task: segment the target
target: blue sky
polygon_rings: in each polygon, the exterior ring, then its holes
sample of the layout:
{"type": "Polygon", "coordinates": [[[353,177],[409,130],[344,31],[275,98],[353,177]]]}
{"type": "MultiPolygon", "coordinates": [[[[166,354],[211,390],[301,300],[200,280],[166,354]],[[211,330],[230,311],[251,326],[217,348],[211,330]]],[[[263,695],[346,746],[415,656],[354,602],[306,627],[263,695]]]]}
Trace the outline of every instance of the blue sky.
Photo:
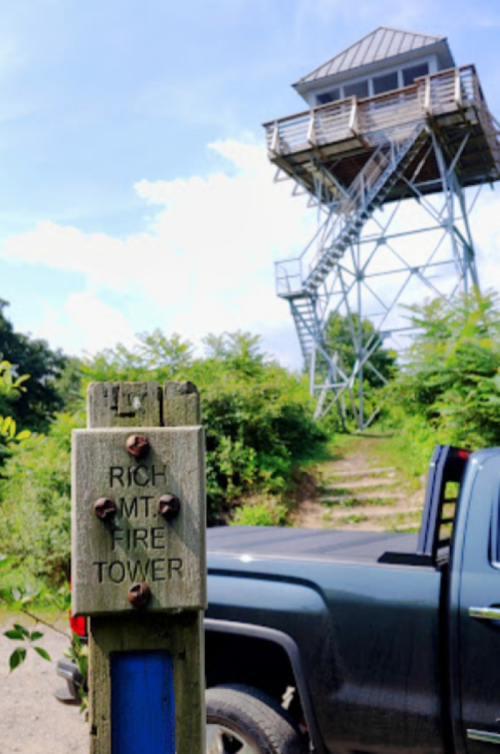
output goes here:
{"type": "MultiPolygon", "coordinates": [[[[3,6],[0,16],[0,297],[11,302],[10,315],[16,326],[70,352],[95,351],[121,340],[131,345],[134,333],[159,327],[168,332],[177,331],[196,342],[204,333],[243,328],[262,334],[266,348],[284,362],[298,367],[298,349],[286,304],[274,296],[273,261],[299,251],[310,233],[311,221],[300,200],[290,198],[290,185],[274,185],[263,145],[262,121],[304,109],[290,84],[380,24],[447,36],[458,64],[476,63],[491,110],[500,118],[500,3],[496,0],[390,0],[346,2],[342,0],[106,0],[20,0],[3,6]]],[[[500,247],[496,221],[500,205],[497,192],[484,200],[477,230],[489,285],[497,283],[496,252],[500,247]]]]}

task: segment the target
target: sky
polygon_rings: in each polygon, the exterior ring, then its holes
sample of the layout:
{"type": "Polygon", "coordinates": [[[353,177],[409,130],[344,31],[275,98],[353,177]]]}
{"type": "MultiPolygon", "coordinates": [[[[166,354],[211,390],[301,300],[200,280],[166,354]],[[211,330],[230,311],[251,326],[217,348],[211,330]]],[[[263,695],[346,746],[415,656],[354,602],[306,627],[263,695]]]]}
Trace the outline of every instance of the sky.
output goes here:
{"type": "MultiPolygon", "coordinates": [[[[381,24],[447,37],[458,65],[475,62],[492,112],[500,118],[500,3],[496,0],[356,0],[170,0],[20,0],[2,4],[0,15],[0,298],[10,302],[8,313],[16,329],[44,339],[69,354],[93,353],[121,342],[132,347],[135,334],[159,328],[200,344],[203,335],[240,329],[262,335],[264,350],[292,369],[300,366],[299,349],[287,303],[274,294],[274,261],[299,254],[311,236],[314,218],[302,198],[291,196],[291,182],[275,183],[264,145],[263,122],[304,109],[302,99],[289,85],[381,24]]],[[[471,220],[477,244],[479,272],[489,287],[500,287],[499,192],[486,192],[471,220]]]]}

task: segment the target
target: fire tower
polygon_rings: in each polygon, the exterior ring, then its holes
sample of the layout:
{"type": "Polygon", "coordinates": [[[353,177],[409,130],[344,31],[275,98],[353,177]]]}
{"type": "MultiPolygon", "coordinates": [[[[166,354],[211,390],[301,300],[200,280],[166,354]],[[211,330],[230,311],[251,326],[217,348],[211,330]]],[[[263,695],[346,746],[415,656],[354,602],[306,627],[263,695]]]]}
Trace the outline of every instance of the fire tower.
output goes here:
{"type": "Polygon", "coordinates": [[[307,102],[308,110],[264,124],[270,160],[278,167],[276,180],[291,178],[295,181],[294,193],[306,192],[317,213],[317,228],[301,256],[276,263],[277,294],[289,302],[303,355],[310,377],[310,390],[317,398],[316,415],[320,417],[336,405],[342,414],[348,400],[360,429],[367,427],[379,410],[375,405],[365,417],[366,377],[370,371],[380,383],[385,381],[373,358],[386,337],[397,343],[411,331],[397,312],[398,305],[422,302],[427,295],[452,297],[478,283],[474,246],[468,219],[482,186],[500,179],[500,148],[498,124],[490,113],[474,65],[456,67],[447,39],[380,27],[300,80],[294,87],[307,102]],[[348,340],[356,355],[353,365],[343,363],[339,341],[332,349],[324,338],[331,313],[341,315],[348,324],[348,340]],[[373,326],[367,332],[362,323],[367,318],[373,326]]]}

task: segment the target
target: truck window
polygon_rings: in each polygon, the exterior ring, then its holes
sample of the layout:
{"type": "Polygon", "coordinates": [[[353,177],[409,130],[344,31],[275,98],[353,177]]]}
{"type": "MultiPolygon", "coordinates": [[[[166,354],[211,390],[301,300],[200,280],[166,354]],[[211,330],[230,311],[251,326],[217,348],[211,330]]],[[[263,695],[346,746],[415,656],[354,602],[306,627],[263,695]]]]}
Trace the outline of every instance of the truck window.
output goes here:
{"type": "Polygon", "coordinates": [[[429,467],[421,526],[418,538],[416,553],[401,553],[388,551],[379,558],[379,562],[398,564],[438,566],[448,561],[452,542],[454,522],[464,474],[470,454],[468,450],[447,446],[437,445],[434,449],[429,467]]]}
{"type": "Polygon", "coordinates": [[[462,481],[467,463],[470,455],[469,451],[459,448],[439,445],[435,447],[430,463],[426,489],[426,495],[417,549],[417,554],[427,558],[435,565],[448,559],[451,545],[456,509],[458,503],[462,481]]]}
{"type": "Polygon", "coordinates": [[[491,534],[490,541],[490,553],[492,565],[500,569],[500,495],[497,503],[492,506],[491,534]]]}

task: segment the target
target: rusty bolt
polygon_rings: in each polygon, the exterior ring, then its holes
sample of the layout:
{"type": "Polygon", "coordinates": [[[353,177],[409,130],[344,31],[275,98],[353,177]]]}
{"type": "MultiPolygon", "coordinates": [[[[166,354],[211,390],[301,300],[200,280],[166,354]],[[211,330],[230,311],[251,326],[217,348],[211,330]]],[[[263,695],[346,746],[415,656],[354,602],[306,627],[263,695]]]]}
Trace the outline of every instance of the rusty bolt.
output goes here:
{"type": "Polygon", "coordinates": [[[149,443],[147,439],[143,436],[139,435],[132,435],[127,438],[126,445],[126,449],[129,454],[136,458],[140,458],[144,456],[148,452],[149,448],[149,443]]]}
{"type": "Polygon", "coordinates": [[[149,586],[145,583],[134,583],[129,589],[127,595],[128,600],[133,607],[138,608],[143,608],[147,606],[151,598],[151,592],[149,586]]]}
{"type": "Polygon", "coordinates": [[[158,511],[162,516],[168,520],[170,520],[174,518],[178,515],[181,505],[179,498],[170,494],[166,494],[161,496],[158,502],[158,511]]]}
{"type": "Polygon", "coordinates": [[[117,506],[115,501],[109,498],[100,498],[94,503],[93,507],[93,511],[96,516],[101,520],[105,522],[112,520],[115,516],[117,511],[117,506]]]}

